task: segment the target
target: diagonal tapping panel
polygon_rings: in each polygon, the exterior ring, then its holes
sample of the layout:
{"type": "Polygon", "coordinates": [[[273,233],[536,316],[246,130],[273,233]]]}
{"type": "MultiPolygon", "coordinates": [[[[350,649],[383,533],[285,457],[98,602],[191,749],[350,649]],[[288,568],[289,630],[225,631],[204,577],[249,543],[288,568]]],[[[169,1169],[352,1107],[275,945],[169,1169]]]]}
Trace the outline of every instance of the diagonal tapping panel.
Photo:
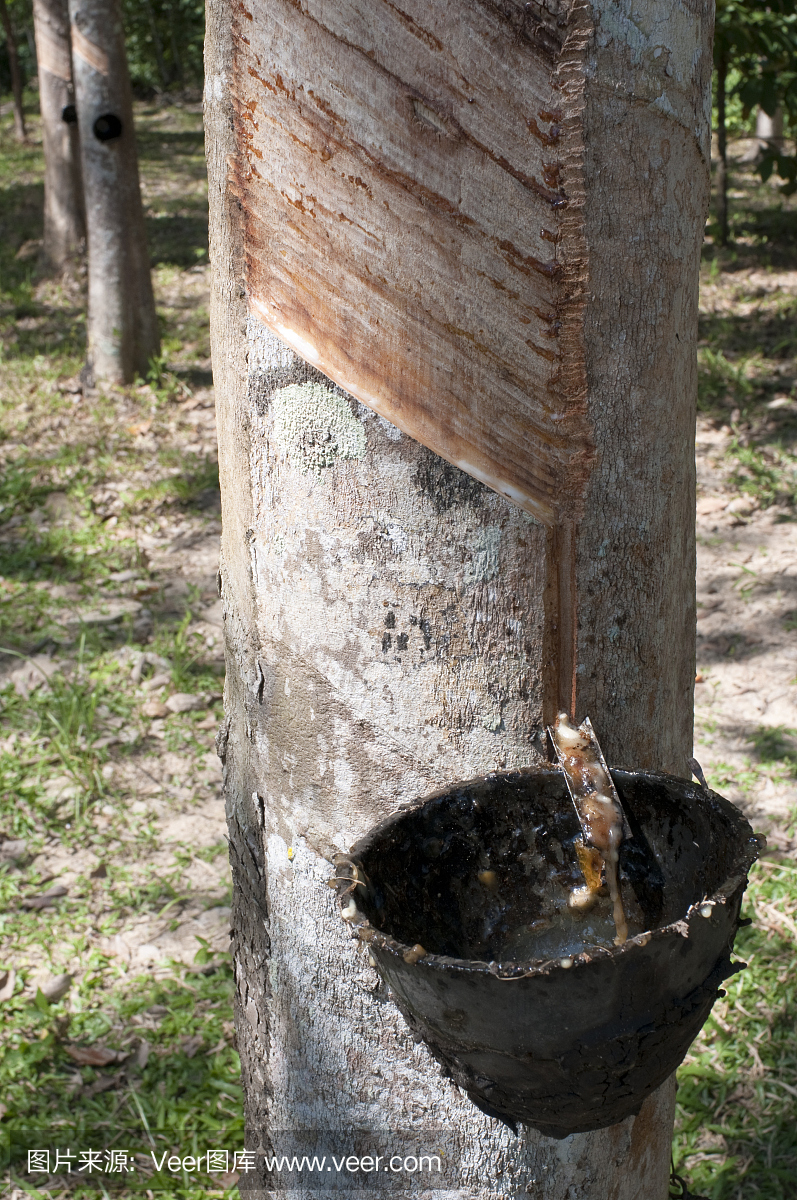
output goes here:
{"type": "Polygon", "coordinates": [[[247,0],[237,6],[235,85],[239,146],[233,186],[244,208],[247,289],[252,310],[280,339],[354,396],[428,447],[508,498],[548,526],[577,517],[592,457],[581,333],[586,267],[582,230],[581,133],[585,50],[590,20],[587,5],[474,1],[454,6],[442,0],[247,0]]]}

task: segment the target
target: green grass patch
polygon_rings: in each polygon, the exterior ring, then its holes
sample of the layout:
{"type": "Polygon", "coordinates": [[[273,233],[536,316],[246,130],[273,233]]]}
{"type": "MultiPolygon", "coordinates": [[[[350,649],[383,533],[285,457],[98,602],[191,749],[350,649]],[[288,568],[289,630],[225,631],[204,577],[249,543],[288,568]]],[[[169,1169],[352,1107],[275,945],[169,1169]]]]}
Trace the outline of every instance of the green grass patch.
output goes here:
{"type": "Polygon", "coordinates": [[[797,1040],[793,1034],[797,1017],[797,982],[792,968],[797,924],[797,865],[765,860],[754,867],[745,907],[754,924],[740,931],[736,943],[736,958],[748,963],[747,969],[727,982],[725,999],[720,1000],[678,1073],[678,1103],[674,1159],[676,1171],[688,1178],[690,1189],[713,1200],[792,1200],[797,1172],[797,1040]]]}
{"type": "Polygon", "coordinates": [[[797,496],[797,457],[778,442],[771,440],[763,444],[746,444],[737,436],[733,436],[727,456],[732,468],[729,478],[731,484],[743,493],[755,497],[761,507],[766,508],[778,503],[793,507],[797,496]]]}
{"type": "Polygon", "coordinates": [[[128,1155],[136,1170],[99,1175],[110,1195],[145,1196],[153,1187],[185,1200],[206,1196],[210,1185],[218,1195],[226,1191],[220,1175],[156,1173],[151,1155],[198,1156],[214,1149],[239,1150],[243,1145],[239,1059],[232,1043],[230,1008],[234,986],[230,967],[221,963],[208,975],[188,973],[176,966],[174,978],[160,981],[144,976],[108,980],[114,966],[96,954],[81,982],[59,1003],[33,1002],[20,991],[5,1005],[7,1033],[0,1048],[0,1089],[6,1109],[1,1128],[6,1157],[11,1156],[12,1178],[37,1179],[27,1174],[27,1150],[49,1149],[54,1165],[54,1150],[73,1153],[71,1177],[60,1171],[72,1197],[96,1197],[97,1182],[80,1185],[79,1152],[100,1151],[99,1163],[108,1164],[101,1151],[114,1148],[128,1155]],[[80,1063],[80,1051],[116,1051],[118,1057],[104,1065],[80,1063]]]}
{"type": "MultiPolygon", "coordinates": [[[[132,504],[141,509],[156,511],[166,505],[203,509],[215,503],[219,488],[218,462],[214,459],[201,461],[192,456],[181,456],[183,471],[178,474],[171,474],[144,488],[138,489],[132,497],[132,504]]],[[[174,456],[163,454],[161,459],[167,462],[174,456]]]]}
{"type": "Polygon", "coordinates": [[[718,408],[718,402],[723,401],[722,408],[747,404],[754,393],[756,387],[748,376],[749,360],[735,361],[728,359],[722,350],[715,350],[708,347],[700,350],[698,356],[698,410],[708,414],[714,414],[718,408]]]}

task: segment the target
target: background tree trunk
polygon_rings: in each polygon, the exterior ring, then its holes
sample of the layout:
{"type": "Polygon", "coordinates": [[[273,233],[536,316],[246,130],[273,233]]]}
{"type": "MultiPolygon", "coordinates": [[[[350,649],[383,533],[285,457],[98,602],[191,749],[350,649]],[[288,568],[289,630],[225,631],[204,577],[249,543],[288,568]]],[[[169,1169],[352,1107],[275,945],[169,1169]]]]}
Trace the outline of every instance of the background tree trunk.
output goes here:
{"type": "Polygon", "coordinates": [[[756,136],[760,150],[770,150],[781,151],[783,147],[784,135],[784,113],[782,107],[777,107],[774,116],[770,116],[759,106],[756,116],[756,136]]]}
{"type": "Polygon", "coordinates": [[[80,133],[81,159],[86,206],[89,283],[88,312],[88,365],[95,379],[127,384],[146,372],[151,358],[159,353],[159,335],[153,295],[140,191],[130,83],[127,69],[122,22],[117,0],[70,0],[70,11],[76,104],[80,133]]]}
{"type": "Polygon", "coordinates": [[[33,9],[38,65],[39,89],[45,169],[44,236],[44,258],[49,267],[56,270],[64,268],[85,247],[85,216],[80,161],[80,146],[73,88],[68,0],[34,0],[33,9]]]}
{"type": "Polygon", "coordinates": [[[27,136],[24,116],[22,80],[17,50],[17,44],[7,7],[6,0],[0,0],[0,18],[5,34],[10,73],[11,77],[14,112],[14,125],[15,137],[21,141],[25,141],[27,136]]]}
{"type": "MultiPolygon", "coordinates": [[[[694,669],[694,426],[698,268],[710,162],[711,6],[650,0],[631,4],[575,3],[561,6],[568,35],[555,83],[570,126],[561,172],[569,203],[561,218],[578,326],[565,367],[579,380],[596,450],[578,527],[549,530],[423,447],[305,364],[247,311],[244,258],[252,239],[250,213],[263,167],[247,166],[245,43],[267,14],[260,6],[237,27],[226,4],[209,0],[206,99],[213,275],[211,318],[224,520],[220,580],[227,639],[226,721],[221,733],[233,870],[237,1018],[249,1133],[256,1140],[289,1129],[452,1129],[466,1150],[461,1193],[500,1197],[535,1195],[551,1200],[663,1200],[667,1196],[674,1089],[670,1081],[647,1101],[640,1115],[612,1128],[555,1142],[527,1129],[518,1138],[477,1110],[443,1078],[423,1046],[414,1044],[374,972],[356,959],[326,887],[332,859],[403,801],[450,782],[539,760],[543,717],[569,700],[575,677],[578,715],[591,714],[611,763],[689,773],[694,669]]],[[[422,45],[446,48],[451,12],[420,1],[402,14],[422,45]]],[[[346,21],[349,7],[319,2],[309,10],[315,23],[346,21]]],[[[509,6],[496,36],[511,42],[528,9],[509,6]]],[[[338,31],[370,41],[386,9],[373,3],[366,27],[338,31]]],[[[261,66],[299,94],[299,84],[269,61],[261,66]]]]}
{"type": "Polygon", "coordinates": [[[756,113],[756,131],[749,147],[739,159],[740,164],[751,164],[758,163],[767,151],[782,152],[784,143],[784,113],[782,108],[778,107],[772,118],[759,106],[756,113]]]}

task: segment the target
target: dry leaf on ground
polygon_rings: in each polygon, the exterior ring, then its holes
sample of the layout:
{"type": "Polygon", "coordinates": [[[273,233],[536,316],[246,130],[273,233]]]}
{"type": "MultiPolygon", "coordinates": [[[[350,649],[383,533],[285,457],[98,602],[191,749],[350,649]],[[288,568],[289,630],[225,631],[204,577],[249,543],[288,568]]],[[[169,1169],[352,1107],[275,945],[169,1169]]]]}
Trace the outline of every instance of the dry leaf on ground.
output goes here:
{"type": "Polygon", "coordinates": [[[123,1061],[129,1054],[99,1045],[83,1047],[66,1043],[64,1050],[75,1062],[81,1065],[96,1067],[108,1065],[110,1063],[123,1061]]]}
{"type": "Polygon", "coordinates": [[[56,1003],[65,996],[70,989],[73,981],[73,975],[64,973],[56,976],[52,976],[39,983],[38,987],[45,999],[51,1003],[56,1003]]]}
{"type": "Polygon", "coordinates": [[[13,996],[16,979],[16,971],[12,969],[4,972],[0,973],[0,1002],[8,1000],[13,996]]]}
{"type": "Polygon", "coordinates": [[[54,905],[58,899],[68,895],[68,889],[62,885],[57,885],[47,892],[25,898],[21,902],[21,908],[29,910],[36,910],[45,908],[54,905]]]}

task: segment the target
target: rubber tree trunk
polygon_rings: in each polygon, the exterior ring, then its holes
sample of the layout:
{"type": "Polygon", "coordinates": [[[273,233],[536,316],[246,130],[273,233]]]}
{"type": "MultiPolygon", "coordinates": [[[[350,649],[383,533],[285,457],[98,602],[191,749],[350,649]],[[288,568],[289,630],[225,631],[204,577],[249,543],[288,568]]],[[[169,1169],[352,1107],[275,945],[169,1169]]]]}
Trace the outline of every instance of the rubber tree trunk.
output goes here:
{"type": "Polygon", "coordinates": [[[80,161],[80,147],[73,85],[68,0],[34,0],[33,9],[38,67],[39,92],[45,165],[44,194],[44,259],[51,270],[62,270],[85,249],[85,216],[80,161]]]}
{"type": "Polygon", "coordinates": [[[17,44],[7,7],[6,0],[0,0],[0,17],[5,35],[12,87],[15,138],[21,141],[25,141],[27,137],[24,115],[22,88],[22,80],[17,50],[17,44]]]}
{"type": "Polygon", "coordinates": [[[140,189],[130,82],[127,67],[121,13],[117,0],[70,0],[74,80],[86,208],[88,256],[88,368],[94,379],[123,384],[145,375],[151,358],[159,353],[159,334],[153,294],[140,189]]]}
{"type": "MultiPolygon", "coordinates": [[[[390,5],[250,3],[237,20],[224,0],[209,0],[206,52],[206,109],[213,277],[211,317],[223,504],[221,588],[227,645],[226,718],[220,733],[234,879],[233,945],[237,985],[237,1020],[249,1139],[266,1145],[282,1130],[449,1129],[464,1147],[460,1196],[535,1196],[550,1200],[666,1200],[674,1106],[672,1080],[647,1100],[639,1116],[609,1129],[556,1142],[525,1128],[518,1137],[474,1108],[441,1074],[422,1044],[414,1044],[373,970],[355,956],[326,886],[334,857],[404,801],[452,781],[539,760],[543,717],[568,697],[574,670],[577,712],[591,715],[613,764],[665,768],[687,777],[691,750],[694,665],[694,446],[698,267],[709,188],[712,6],[703,0],[564,3],[558,17],[566,42],[551,71],[551,90],[566,132],[556,166],[569,201],[560,218],[573,256],[560,277],[572,291],[554,298],[577,322],[564,367],[580,388],[595,445],[582,522],[568,537],[545,528],[334,386],[272,335],[248,309],[245,259],[254,249],[249,217],[263,167],[247,150],[253,128],[247,50],[260,21],[288,22],[299,11],[384,66],[391,46],[376,33],[390,5]],[[565,608],[577,612],[573,659],[553,651],[565,608]]],[[[420,48],[447,62],[464,99],[469,95],[468,66],[446,51],[452,28],[471,8],[404,2],[398,18],[420,48]]],[[[532,6],[489,6],[498,56],[509,55],[532,6]]],[[[312,98],[275,60],[254,69],[269,85],[309,107],[312,98]]],[[[268,1183],[255,1172],[245,1185],[264,1194],[268,1183]]],[[[518,188],[519,204],[538,202],[518,188]]]]}

